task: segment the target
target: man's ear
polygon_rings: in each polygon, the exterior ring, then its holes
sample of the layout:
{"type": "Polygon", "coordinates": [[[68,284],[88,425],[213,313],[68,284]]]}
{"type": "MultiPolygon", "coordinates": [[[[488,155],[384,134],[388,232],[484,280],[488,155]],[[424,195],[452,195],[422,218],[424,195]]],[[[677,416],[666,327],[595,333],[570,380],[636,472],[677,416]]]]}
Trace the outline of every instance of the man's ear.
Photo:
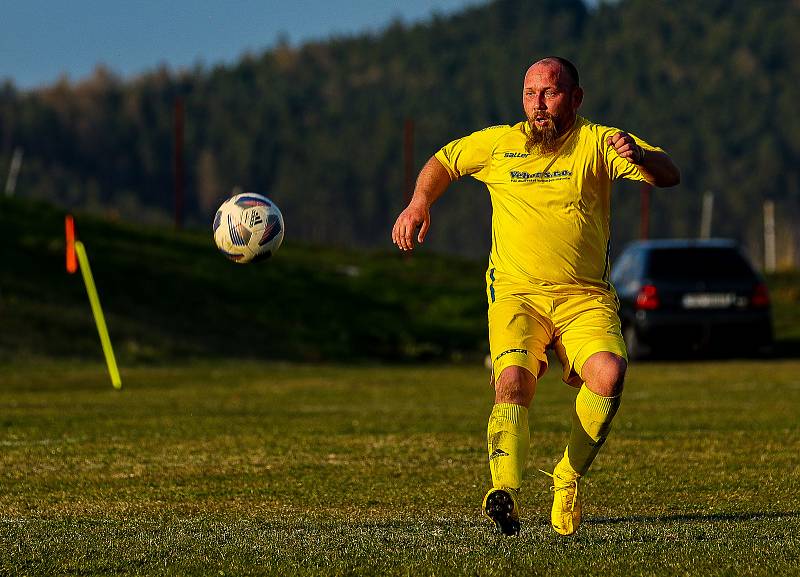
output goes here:
{"type": "Polygon", "coordinates": [[[584,93],[582,87],[577,87],[573,90],[572,97],[572,103],[573,109],[577,111],[580,106],[581,106],[583,98],[584,93]]]}

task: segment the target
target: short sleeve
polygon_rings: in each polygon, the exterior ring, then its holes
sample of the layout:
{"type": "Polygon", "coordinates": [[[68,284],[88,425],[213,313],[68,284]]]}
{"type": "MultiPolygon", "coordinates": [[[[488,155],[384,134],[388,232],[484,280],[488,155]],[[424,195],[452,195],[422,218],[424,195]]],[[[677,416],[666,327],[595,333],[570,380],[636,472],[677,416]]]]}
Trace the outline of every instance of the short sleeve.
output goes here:
{"type": "MultiPolygon", "coordinates": [[[[599,133],[599,142],[611,181],[623,178],[636,181],[646,181],[638,166],[621,157],[611,145],[607,144],[607,138],[621,131],[619,129],[608,127],[604,127],[599,133]]],[[[652,146],[632,133],[628,133],[634,140],[637,144],[646,150],[651,151],[664,152],[661,148],[652,146]]]]}
{"type": "Polygon", "coordinates": [[[438,151],[435,156],[449,173],[452,179],[456,179],[466,175],[474,175],[487,167],[491,160],[493,147],[499,136],[499,132],[508,130],[508,125],[488,128],[450,142],[438,151]]]}

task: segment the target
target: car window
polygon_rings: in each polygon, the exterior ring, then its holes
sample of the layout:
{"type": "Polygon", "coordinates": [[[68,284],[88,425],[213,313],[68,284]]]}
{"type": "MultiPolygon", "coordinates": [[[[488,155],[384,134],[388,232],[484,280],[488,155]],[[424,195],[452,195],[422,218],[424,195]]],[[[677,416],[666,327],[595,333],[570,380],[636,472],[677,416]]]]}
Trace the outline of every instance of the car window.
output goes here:
{"type": "Polygon", "coordinates": [[[643,276],[645,267],[646,255],[646,251],[641,249],[634,251],[633,263],[632,268],[632,275],[634,279],[639,279],[643,276]]]}
{"type": "Polygon", "coordinates": [[[654,279],[661,278],[667,278],[729,279],[751,278],[755,276],[752,269],[745,259],[736,249],[719,247],[690,247],[686,248],[673,248],[655,249],[651,251],[646,272],[647,276],[654,279]]]}

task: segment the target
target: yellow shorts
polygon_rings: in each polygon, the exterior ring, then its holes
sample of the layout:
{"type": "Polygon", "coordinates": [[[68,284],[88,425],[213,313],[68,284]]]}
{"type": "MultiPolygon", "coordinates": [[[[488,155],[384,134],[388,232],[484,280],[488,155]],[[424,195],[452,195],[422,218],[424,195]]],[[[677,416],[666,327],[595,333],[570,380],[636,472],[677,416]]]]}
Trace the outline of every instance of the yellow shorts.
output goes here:
{"type": "Polygon", "coordinates": [[[622,336],[618,314],[618,302],[615,295],[598,290],[588,289],[571,294],[540,292],[515,293],[495,296],[494,302],[490,299],[488,314],[490,347],[492,361],[493,379],[509,366],[522,366],[538,378],[544,374],[548,366],[546,349],[553,348],[562,364],[564,382],[577,387],[583,382],[580,376],[584,362],[593,354],[599,352],[610,352],[627,359],[626,347],[622,336]]]}

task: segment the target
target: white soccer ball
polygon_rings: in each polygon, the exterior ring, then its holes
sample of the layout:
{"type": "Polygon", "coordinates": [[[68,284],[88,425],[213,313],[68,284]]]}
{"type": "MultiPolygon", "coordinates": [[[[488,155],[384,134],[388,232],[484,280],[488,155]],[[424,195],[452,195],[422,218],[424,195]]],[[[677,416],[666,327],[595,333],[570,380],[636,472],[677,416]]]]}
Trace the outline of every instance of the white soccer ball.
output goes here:
{"type": "Polygon", "coordinates": [[[240,263],[256,262],[271,257],[281,245],[284,235],[284,222],[281,212],[275,204],[263,195],[252,193],[242,193],[229,198],[219,208],[214,217],[212,228],[216,247],[230,260],[240,263]]]}

